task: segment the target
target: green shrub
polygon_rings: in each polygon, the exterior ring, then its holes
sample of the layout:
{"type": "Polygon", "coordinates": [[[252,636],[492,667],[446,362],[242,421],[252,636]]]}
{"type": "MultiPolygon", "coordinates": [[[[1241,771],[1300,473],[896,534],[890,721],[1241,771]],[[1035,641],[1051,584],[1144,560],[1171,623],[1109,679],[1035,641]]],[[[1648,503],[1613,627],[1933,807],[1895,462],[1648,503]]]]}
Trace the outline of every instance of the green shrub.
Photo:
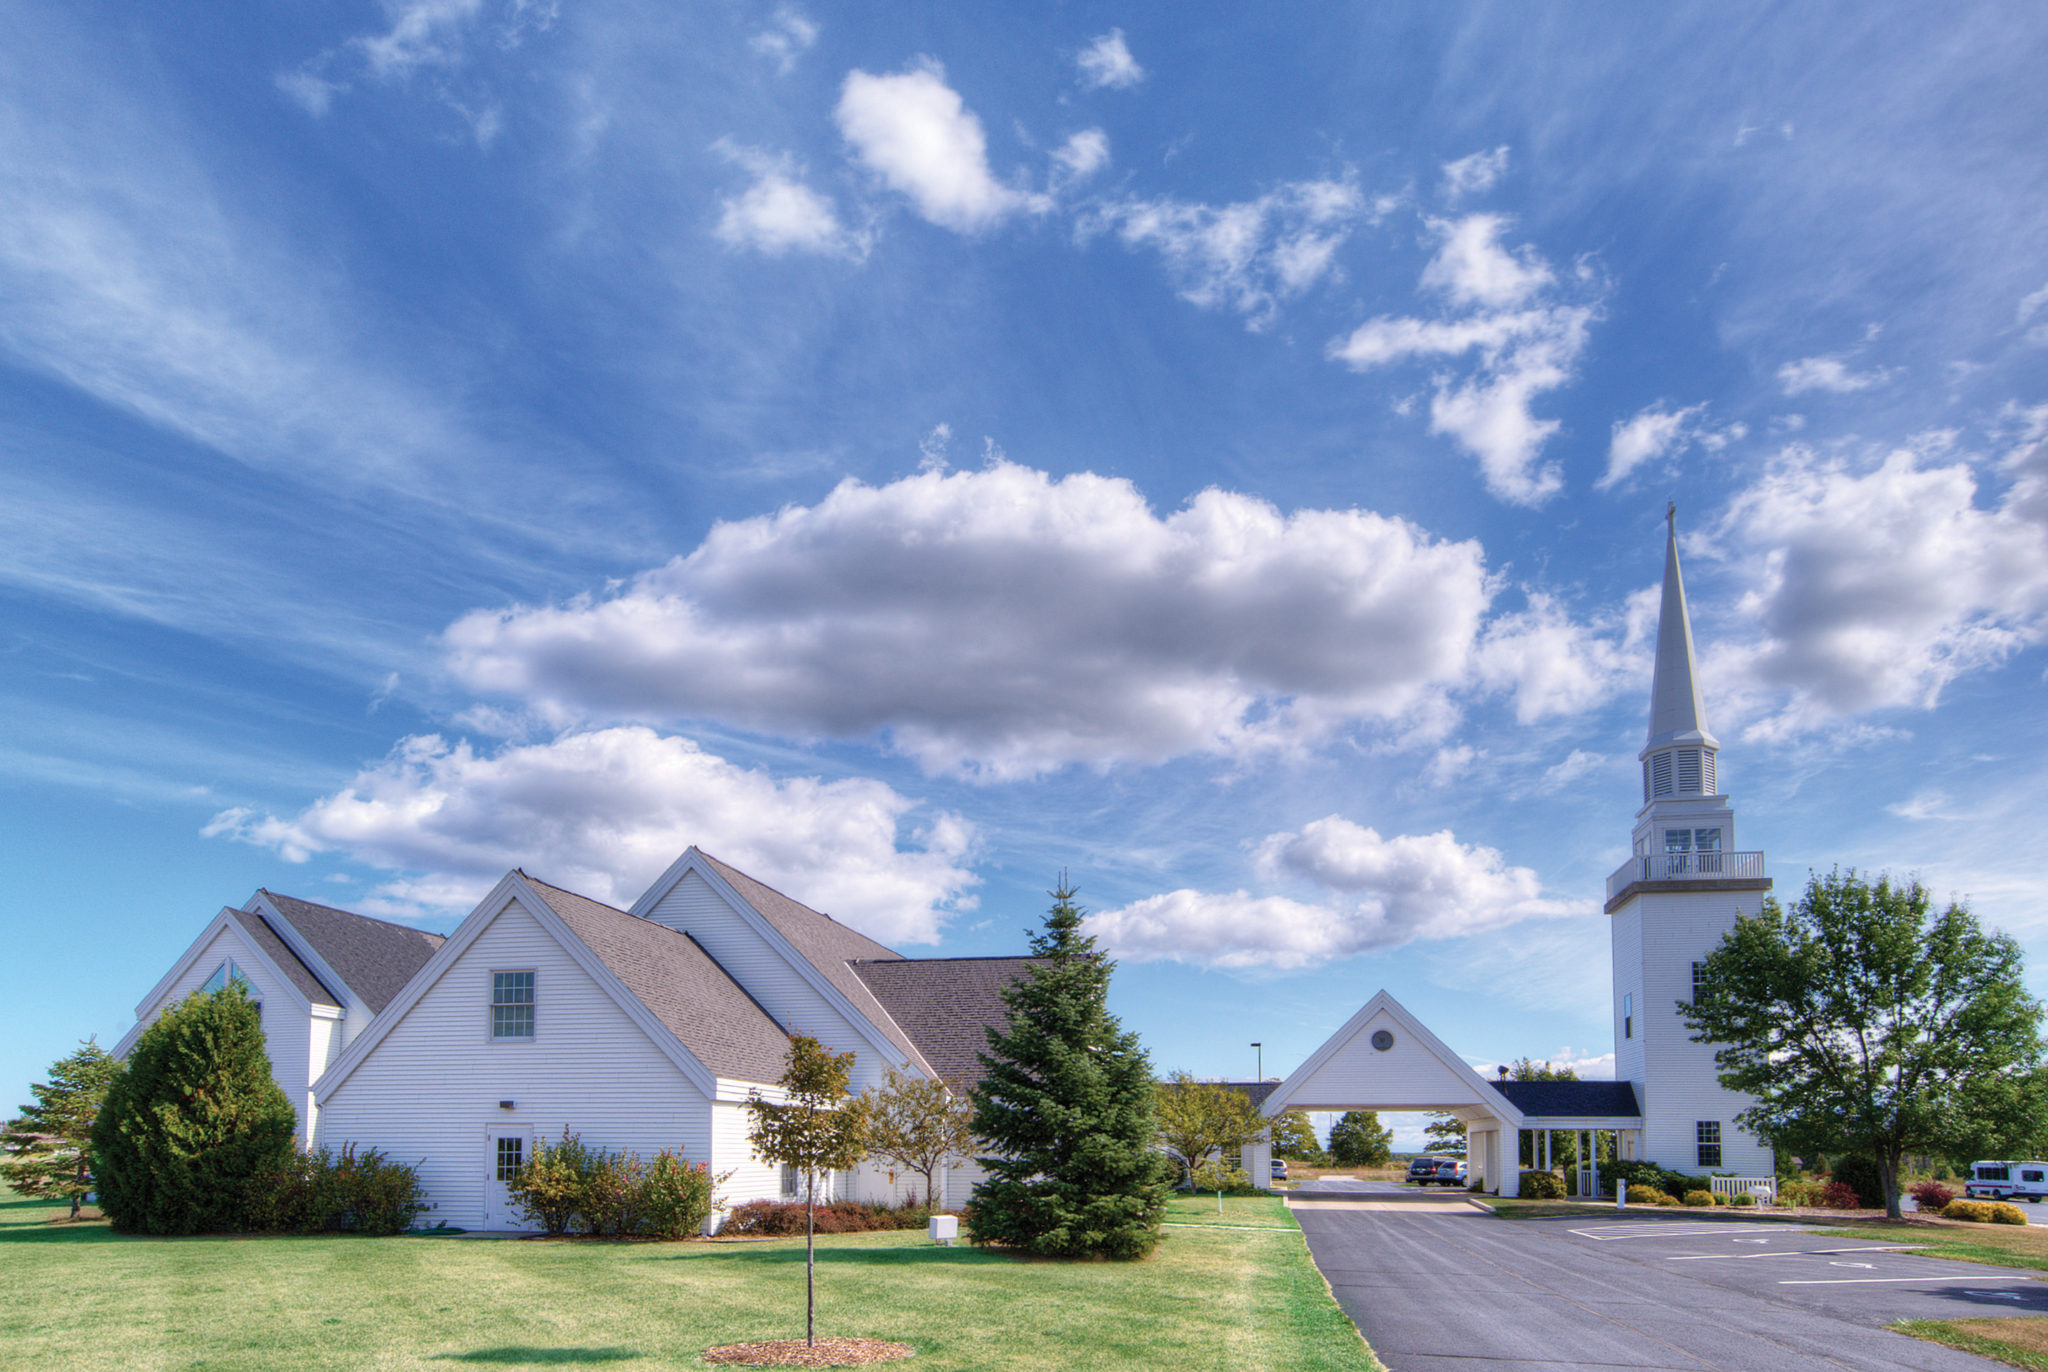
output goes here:
{"type": "Polygon", "coordinates": [[[1967,1222],[1982,1223],[1992,1222],[1992,1205],[1986,1202],[1964,1199],[1958,1199],[1950,1202],[1942,1209],[1941,1214],[1943,1218],[1967,1222]]]}
{"type": "Polygon", "coordinates": [[[1537,1199],[1563,1199],[1566,1194],[1564,1178],[1556,1172],[1548,1170],[1524,1170],[1519,1175],[1520,1196],[1537,1199]]]}
{"type": "Polygon", "coordinates": [[[1677,1207],[1681,1205],[1680,1199],[1667,1193],[1659,1193],[1653,1204],[1662,1207],[1677,1207]]]}
{"type": "Polygon", "coordinates": [[[641,1212],[643,1232],[658,1238],[679,1239],[699,1233],[713,1211],[715,1183],[705,1163],[689,1163],[671,1151],[663,1150],[648,1164],[642,1184],[641,1212]]]}
{"type": "Polygon", "coordinates": [[[167,1008],[139,1037],[124,1069],[113,1081],[91,1131],[100,1206],[114,1229],[162,1235],[244,1230],[252,1179],[283,1166],[293,1151],[297,1124],[293,1107],[272,1077],[258,1010],[238,981],[217,992],[194,994],[167,1008]]]}
{"type": "Polygon", "coordinates": [[[530,1158],[518,1168],[507,1187],[514,1207],[527,1222],[539,1224],[546,1234],[557,1237],[570,1231],[578,1217],[586,1181],[593,1159],[577,1135],[565,1129],[559,1143],[537,1142],[530,1158]]]}
{"type": "Polygon", "coordinates": [[[1993,1223],[2024,1226],[2028,1224],[2027,1214],[2013,1203],[1997,1202],[1990,1205],[1990,1219],[1993,1223]]]}
{"type": "MultiPolygon", "coordinates": [[[[844,1200],[820,1202],[815,1208],[815,1232],[824,1234],[923,1228],[934,1211],[914,1202],[892,1208],[844,1200]]],[[[758,1200],[737,1205],[729,1213],[721,1234],[743,1236],[801,1236],[807,1231],[804,1202],[758,1200]]]]}
{"type": "Polygon", "coordinates": [[[1192,1180],[1194,1190],[1199,1193],[1220,1193],[1228,1195],[1254,1195],[1256,1190],[1249,1175],[1243,1168],[1229,1165],[1217,1160],[1209,1160],[1194,1169],[1192,1180]]]}
{"type": "Polygon", "coordinates": [[[1746,1191],[1733,1196],[1729,1203],[1734,1207],[1738,1208],[1753,1207],[1757,1205],[1757,1198],[1746,1191]]]}
{"type": "Polygon", "coordinates": [[[1716,1206],[1726,1206],[1730,1204],[1730,1196],[1718,1191],[1709,1191],[1711,1203],[1716,1206]]]}
{"type": "Polygon", "coordinates": [[[577,1198],[577,1211],[586,1230],[596,1236],[610,1238],[626,1237],[640,1233],[642,1213],[642,1186],[647,1170],[636,1153],[617,1154],[599,1149],[592,1153],[577,1198]]]}
{"type": "Polygon", "coordinates": [[[245,1221],[248,1228],[260,1231],[302,1233],[333,1232],[390,1235],[404,1232],[429,1207],[413,1166],[393,1162],[374,1148],[357,1153],[353,1144],[346,1144],[338,1156],[326,1148],[310,1151],[298,1149],[252,1177],[246,1197],[245,1221]]]}
{"type": "Polygon", "coordinates": [[[1715,1203],[1715,1197],[1711,1191],[1696,1189],[1685,1192],[1683,1196],[1683,1204],[1688,1207],[1705,1208],[1711,1208],[1715,1203]]]}
{"type": "Polygon", "coordinates": [[[1656,1187],[1632,1184],[1628,1186],[1627,1198],[1628,1204],[1660,1205],[1673,1202],[1671,1197],[1656,1187]]]}
{"type": "Polygon", "coordinates": [[[1883,1205],[1884,1188],[1877,1163],[1874,1158],[1864,1154],[1846,1154],[1834,1159],[1830,1172],[1830,1180],[1845,1186],[1863,1200],[1875,1205],[1883,1205]]]}

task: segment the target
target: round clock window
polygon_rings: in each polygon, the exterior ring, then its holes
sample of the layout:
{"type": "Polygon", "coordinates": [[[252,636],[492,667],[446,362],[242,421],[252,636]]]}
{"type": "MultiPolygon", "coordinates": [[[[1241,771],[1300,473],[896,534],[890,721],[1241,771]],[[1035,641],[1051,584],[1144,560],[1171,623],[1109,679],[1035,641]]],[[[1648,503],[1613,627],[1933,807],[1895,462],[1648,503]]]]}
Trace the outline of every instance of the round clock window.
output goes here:
{"type": "Polygon", "coordinates": [[[1389,1030],[1381,1029],[1372,1034],[1370,1041],[1374,1049],[1383,1052],[1391,1049],[1395,1041],[1394,1035],[1389,1030]]]}

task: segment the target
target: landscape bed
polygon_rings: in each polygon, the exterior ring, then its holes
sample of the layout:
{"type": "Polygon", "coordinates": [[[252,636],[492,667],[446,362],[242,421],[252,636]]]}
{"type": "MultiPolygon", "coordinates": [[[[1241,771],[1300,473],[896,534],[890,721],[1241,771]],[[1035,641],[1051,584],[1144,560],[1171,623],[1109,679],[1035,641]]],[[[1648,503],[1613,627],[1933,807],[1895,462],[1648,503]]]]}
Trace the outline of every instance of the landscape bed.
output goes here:
{"type": "MultiPolygon", "coordinates": [[[[0,1344],[20,1366],[125,1372],[159,1369],[424,1369],[466,1364],[501,1368],[598,1364],[620,1368],[707,1366],[698,1355],[713,1346],[802,1334],[803,1240],[618,1244],[466,1238],[214,1237],[162,1240],[113,1235],[103,1223],[47,1224],[62,1208],[12,1199],[0,1203],[0,1344]]],[[[1174,1202],[1175,1226],[1150,1262],[1057,1264],[929,1243],[920,1232],[837,1235],[818,1241],[819,1334],[904,1341],[918,1350],[905,1369],[1129,1369],[1181,1366],[1304,1372],[1372,1372],[1380,1367],[1331,1297],[1283,1205],[1273,1198],[1227,1198],[1221,1226],[1212,1197],[1174,1202]]]]}

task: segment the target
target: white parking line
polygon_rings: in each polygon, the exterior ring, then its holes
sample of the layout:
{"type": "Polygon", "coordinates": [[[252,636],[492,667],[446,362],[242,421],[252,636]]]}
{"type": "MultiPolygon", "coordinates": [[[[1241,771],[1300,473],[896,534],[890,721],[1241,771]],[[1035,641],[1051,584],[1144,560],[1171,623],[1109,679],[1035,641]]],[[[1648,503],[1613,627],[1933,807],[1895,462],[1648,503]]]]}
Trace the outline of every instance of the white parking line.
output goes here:
{"type": "Polygon", "coordinates": [[[1932,1274],[1914,1277],[1823,1279],[1797,1279],[1781,1280],[1776,1284],[1787,1285],[1834,1284],[1867,1284],[1916,1282],[1936,1284],[1958,1284],[1971,1278],[1945,1278],[1932,1274]]]}
{"type": "MultiPolygon", "coordinates": [[[[1690,1224],[1663,1222],[1652,1222],[1633,1225],[1612,1225],[1593,1228],[1577,1228],[1567,1231],[1575,1235],[1600,1242],[1649,1237],[1666,1237],[1728,1234],[1748,1227],[1740,1223],[1718,1223],[1690,1224]]],[[[1803,1230],[1780,1230],[1779,1232],[1807,1232],[1803,1230]]]]}
{"type": "Polygon", "coordinates": [[[1827,1255],[1866,1252],[1892,1252],[1924,1248],[1928,1245],[1896,1245],[1815,1250],[1787,1250],[1765,1253],[1752,1253],[1667,1256],[1666,1260],[1677,1261],[1712,1260],[1718,1261],[1827,1255]]]}

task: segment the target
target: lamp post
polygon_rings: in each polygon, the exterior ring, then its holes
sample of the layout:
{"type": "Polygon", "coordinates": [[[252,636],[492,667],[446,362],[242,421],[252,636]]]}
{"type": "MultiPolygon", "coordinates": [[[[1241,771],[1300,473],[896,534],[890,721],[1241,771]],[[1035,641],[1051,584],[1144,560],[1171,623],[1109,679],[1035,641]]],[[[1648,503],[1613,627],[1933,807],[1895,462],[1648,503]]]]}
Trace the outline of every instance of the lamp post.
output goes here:
{"type": "Polygon", "coordinates": [[[1262,1043],[1258,1042],[1254,1042],[1250,1044],[1257,1052],[1258,1073],[1256,1080],[1263,1083],[1262,1047],[1262,1043]]]}

